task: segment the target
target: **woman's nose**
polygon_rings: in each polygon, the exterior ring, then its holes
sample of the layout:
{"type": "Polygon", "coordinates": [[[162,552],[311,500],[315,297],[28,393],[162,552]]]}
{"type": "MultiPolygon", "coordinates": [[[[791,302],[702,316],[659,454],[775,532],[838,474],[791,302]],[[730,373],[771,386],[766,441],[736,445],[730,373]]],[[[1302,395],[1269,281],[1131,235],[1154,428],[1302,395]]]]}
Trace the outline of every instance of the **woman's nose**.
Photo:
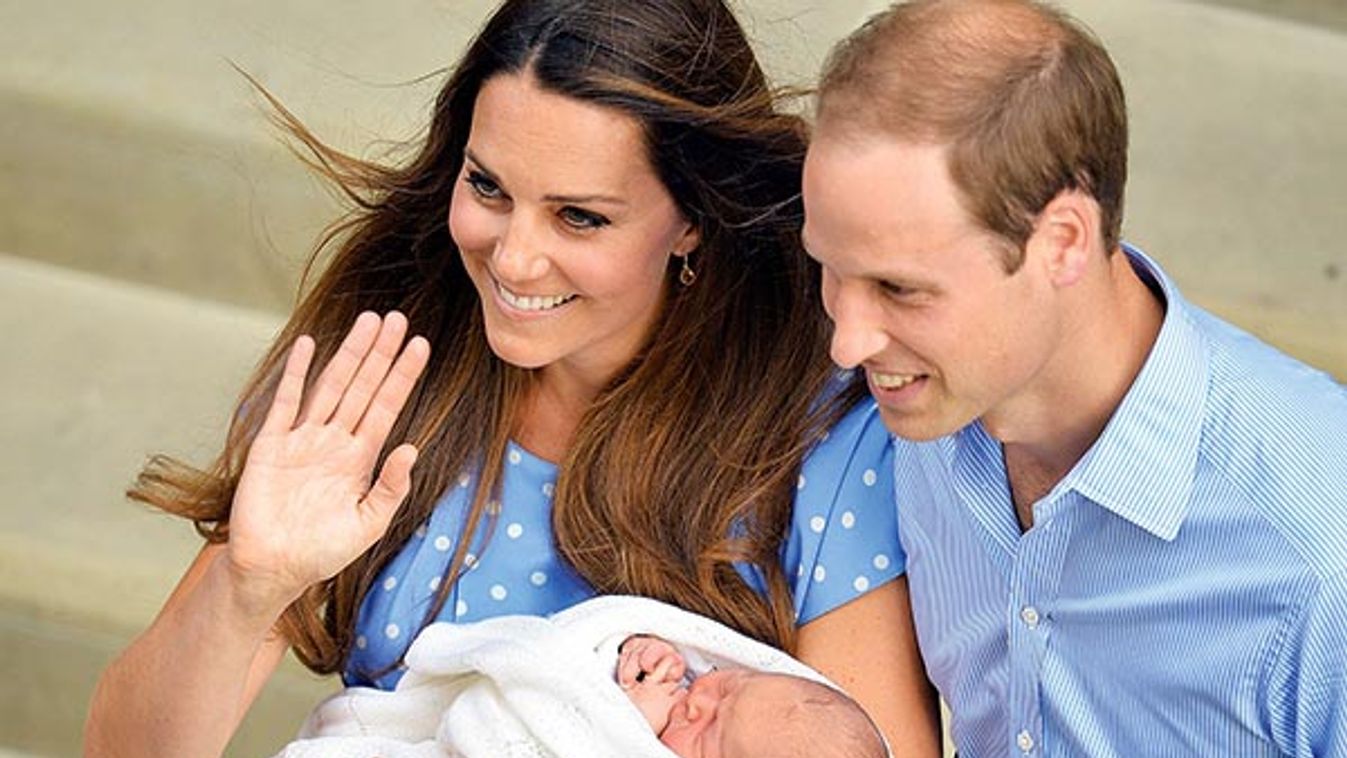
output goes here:
{"type": "Polygon", "coordinates": [[[546,275],[549,265],[549,260],[545,247],[546,243],[545,236],[537,228],[537,222],[515,212],[495,244],[492,257],[495,274],[505,282],[526,282],[539,279],[546,275]]]}

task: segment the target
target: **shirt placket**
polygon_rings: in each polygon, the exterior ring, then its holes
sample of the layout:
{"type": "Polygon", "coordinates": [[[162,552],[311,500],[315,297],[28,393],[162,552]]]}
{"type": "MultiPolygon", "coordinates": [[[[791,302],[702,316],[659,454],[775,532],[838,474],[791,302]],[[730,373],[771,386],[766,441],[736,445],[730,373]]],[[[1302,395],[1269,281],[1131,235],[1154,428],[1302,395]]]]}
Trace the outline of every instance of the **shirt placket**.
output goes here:
{"type": "Polygon", "coordinates": [[[1041,701],[1043,670],[1053,624],[1052,610],[1057,599],[1060,571],[1069,535],[1070,515],[1061,498],[1057,502],[1037,504],[1035,527],[1020,537],[1012,564],[1007,611],[1007,636],[1010,676],[1008,718],[1009,755],[1030,756],[1046,755],[1041,701]]]}

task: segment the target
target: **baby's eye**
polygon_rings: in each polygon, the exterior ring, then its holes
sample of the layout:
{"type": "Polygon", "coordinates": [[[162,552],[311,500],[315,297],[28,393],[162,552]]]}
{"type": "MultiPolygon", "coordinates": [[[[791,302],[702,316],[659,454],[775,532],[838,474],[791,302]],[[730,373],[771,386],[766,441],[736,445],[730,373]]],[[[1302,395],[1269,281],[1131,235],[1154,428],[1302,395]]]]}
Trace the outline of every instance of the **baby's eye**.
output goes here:
{"type": "Polygon", "coordinates": [[[601,228],[611,223],[609,219],[601,215],[572,206],[565,206],[557,213],[563,222],[569,226],[580,230],[601,228]]]}
{"type": "Polygon", "coordinates": [[[503,192],[497,183],[489,177],[478,171],[470,170],[464,180],[477,195],[485,199],[496,199],[502,196],[503,192]]]}

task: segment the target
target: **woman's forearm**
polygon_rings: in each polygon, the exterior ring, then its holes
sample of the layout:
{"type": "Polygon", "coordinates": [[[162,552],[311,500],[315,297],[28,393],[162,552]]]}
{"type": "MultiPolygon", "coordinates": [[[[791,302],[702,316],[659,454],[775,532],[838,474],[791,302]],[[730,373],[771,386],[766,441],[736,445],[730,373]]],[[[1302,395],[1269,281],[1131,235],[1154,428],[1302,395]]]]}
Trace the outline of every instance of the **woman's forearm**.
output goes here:
{"type": "Polygon", "coordinates": [[[220,548],[207,548],[190,568],[154,623],[103,672],[94,695],[85,732],[85,755],[100,758],[116,756],[171,756],[178,758],[220,755],[262,686],[284,655],[286,643],[270,631],[281,611],[251,607],[230,575],[220,548]]]}

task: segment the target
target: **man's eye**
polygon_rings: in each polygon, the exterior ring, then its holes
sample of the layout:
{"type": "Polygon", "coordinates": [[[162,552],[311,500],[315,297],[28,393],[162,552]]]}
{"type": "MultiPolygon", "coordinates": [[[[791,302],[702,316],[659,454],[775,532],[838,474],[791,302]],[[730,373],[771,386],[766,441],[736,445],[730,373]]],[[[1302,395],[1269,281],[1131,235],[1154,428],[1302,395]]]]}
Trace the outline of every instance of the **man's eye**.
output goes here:
{"type": "Polygon", "coordinates": [[[504,194],[498,184],[484,174],[477,171],[470,171],[464,180],[478,196],[487,199],[495,199],[500,197],[504,194]]]}
{"type": "Polygon", "coordinates": [[[608,225],[611,221],[604,216],[571,206],[566,206],[559,211],[559,215],[563,222],[576,229],[595,229],[608,225]]]}
{"type": "Polygon", "coordinates": [[[897,297],[901,297],[912,294],[915,290],[910,287],[900,284],[888,281],[881,280],[878,285],[886,294],[897,297]]]}

